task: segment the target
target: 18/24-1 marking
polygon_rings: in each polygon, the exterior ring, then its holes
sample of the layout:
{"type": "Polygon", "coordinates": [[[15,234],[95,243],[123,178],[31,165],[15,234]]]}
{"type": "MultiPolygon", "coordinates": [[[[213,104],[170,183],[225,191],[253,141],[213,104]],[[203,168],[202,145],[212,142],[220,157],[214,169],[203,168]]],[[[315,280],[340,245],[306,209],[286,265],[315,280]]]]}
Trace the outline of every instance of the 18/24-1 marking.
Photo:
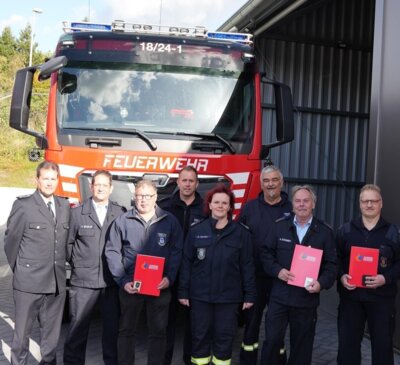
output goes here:
{"type": "Polygon", "coordinates": [[[143,51],[165,53],[163,52],[170,53],[174,52],[178,53],[182,53],[182,46],[180,45],[175,45],[163,43],[143,42],[139,44],[142,50],[143,51]]]}

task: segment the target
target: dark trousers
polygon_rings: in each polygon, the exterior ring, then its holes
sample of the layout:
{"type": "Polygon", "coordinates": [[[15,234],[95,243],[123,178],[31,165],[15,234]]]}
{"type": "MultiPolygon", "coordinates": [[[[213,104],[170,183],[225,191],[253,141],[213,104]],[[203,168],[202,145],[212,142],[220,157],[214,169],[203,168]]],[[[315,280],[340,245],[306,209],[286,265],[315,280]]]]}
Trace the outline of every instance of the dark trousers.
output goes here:
{"type": "MultiPolygon", "coordinates": [[[[213,359],[222,361],[231,359],[233,343],[237,328],[238,303],[217,304],[199,301],[190,299],[191,311],[192,345],[192,364],[203,363],[204,359],[210,358],[213,353],[213,359]]],[[[219,361],[213,361],[216,363],[219,361]]]]}
{"type": "MultiPolygon", "coordinates": [[[[256,279],[257,291],[257,298],[255,304],[249,309],[243,311],[245,327],[243,336],[242,345],[240,352],[240,365],[254,365],[257,363],[258,355],[259,341],[258,343],[260,329],[263,313],[269,301],[269,296],[272,282],[270,278],[264,275],[258,275],[256,279]]],[[[280,356],[280,360],[279,364],[286,364],[286,354],[283,340],[279,350],[280,356]]]]}
{"type": "Polygon", "coordinates": [[[339,306],[338,319],[338,332],[339,338],[338,361],[339,365],[361,365],[361,344],[364,334],[365,324],[367,322],[371,340],[372,360],[372,365],[393,365],[394,361],[393,352],[393,337],[395,325],[395,306],[394,299],[391,299],[379,302],[370,302],[354,301],[341,297],[339,306]]]}
{"type": "Polygon", "coordinates": [[[174,285],[171,289],[172,296],[169,310],[167,330],[167,339],[166,350],[165,354],[164,365],[171,365],[172,360],[173,356],[176,332],[177,322],[179,315],[182,315],[184,332],[183,347],[183,356],[182,360],[185,365],[190,365],[191,349],[191,340],[190,317],[190,308],[181,305],[178,300],[177,293],[177,285],[174,285]]]}
{"type": "Polygon", "coordinates": [[[148,296],[137,294],[127,294],[124,289],[120,289],[119,293],[121,310],[121,315],[119,324],[118,347],[118,355],[119,365],[134,365],[135,361],[135,343],[140,316],[143,308],[145,308],[148,328],[148,356],[147,365],[162,365],[164,360],[166,343],[166,331],[171,294],[169,289],[162,290],[159,297],[148,296]]]}
{"type": "Polygon", "coordinates": [[[70,324],[64,347],[64,365],[84,365],[85,361],[86,347],[91,319],[97,302],[101,313],[102,323],[102,340],[103,360],[106,365],[118,365],[117,352],[118,325],[120,308],[119,309],[118,287],[112,287],[96,289],[84,288],[71,286],[69,293],[70,324]]]}
{"type": "Polygon", "coordinates": [[[29,349],[29,336],[31,333],[34,322],[38,317],[40,329],[41,339],[40,350],[42,359],[40,364],[56,364],[56,351],[60,333],[63,312],[66,293],[52,294],[36,294],[19,291],[14,289],[13,291],[15,310],[15,326],[11,352],[11,363],[14,365],[25,365],[27,361],[29,349]]]}
{"type": "Polygon", "coordinates": [[[279,364],[279,349],[284,338],[288,324],[290,328],[290,355],[287,365],[310,365],[312,360],[312,354],[317,314],[315,307],[307,308],[300,308],[283,305],[272,300],[269,305],[265,321],[265,340],[263,344],[261,360],[261,365],[275,365],[279,364]]]}

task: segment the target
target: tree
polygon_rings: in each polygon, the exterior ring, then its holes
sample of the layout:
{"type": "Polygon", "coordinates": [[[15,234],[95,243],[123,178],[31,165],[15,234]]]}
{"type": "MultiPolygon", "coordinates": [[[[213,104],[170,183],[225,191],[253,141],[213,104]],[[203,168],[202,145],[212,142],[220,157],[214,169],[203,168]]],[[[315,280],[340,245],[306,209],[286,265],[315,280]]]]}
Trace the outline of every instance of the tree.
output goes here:
{"type": "MultiPolygon", "coordinates": [[[[25,60],[25,65],[28,66],[29,64],[30,45],[31,39],[31,35],[32,29],[30,24],[28,24],[25,28],[20,31],[19,37],[17,40],[17,49],[20,54],[23,55],[23,59],[25,60]]],[[[33,50],[35,50],[38,44],[34,44],[33,50]]]]}
{"type": "Polygon", "coordinates": [[[12,35],[11,28],[9,27],[5,27],[2,32],[0,39],[0,56],[9,57],[15,54],[17,46],[15,37],[12,35]]]}

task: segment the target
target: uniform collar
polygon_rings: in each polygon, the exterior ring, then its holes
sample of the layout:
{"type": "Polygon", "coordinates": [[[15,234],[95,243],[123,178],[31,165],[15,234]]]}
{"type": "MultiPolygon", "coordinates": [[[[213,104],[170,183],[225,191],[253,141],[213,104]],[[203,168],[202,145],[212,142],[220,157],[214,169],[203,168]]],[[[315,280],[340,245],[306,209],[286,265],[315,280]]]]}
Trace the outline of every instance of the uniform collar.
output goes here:
{"type": "Polygon", "coordinates": [[[51,195],[49,198],[45,197],[38,189],[38,193],[39,195],[43,200],[46,205],[47,205],[49,201],[50,202],[52,203],[53,207],[55,207],[55,202],[54,195],[51,195]]]}

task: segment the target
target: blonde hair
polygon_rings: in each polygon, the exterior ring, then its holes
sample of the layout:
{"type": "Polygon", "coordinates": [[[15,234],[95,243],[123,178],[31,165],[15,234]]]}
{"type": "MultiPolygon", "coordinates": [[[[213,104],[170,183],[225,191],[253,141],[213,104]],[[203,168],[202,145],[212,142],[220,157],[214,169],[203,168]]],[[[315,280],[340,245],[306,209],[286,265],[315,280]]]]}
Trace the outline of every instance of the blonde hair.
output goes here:
{"type": "Polygon", "coordinates": [[[363,186],[360,191],[360,196],[365,191],[370,190],[374,191],[379,194],[380,197],[382,198],[381,190],[379,186],[374,184],[367,184],[363,186]]]}
{"type": "Polygon", "coordinates": [[[135,190],[136,190],[145,186],[152,187],[157,194],[157,188],[155,182],[149,179],[141,179],[143,180],[139,180],[135,185],[135,190]]]}

